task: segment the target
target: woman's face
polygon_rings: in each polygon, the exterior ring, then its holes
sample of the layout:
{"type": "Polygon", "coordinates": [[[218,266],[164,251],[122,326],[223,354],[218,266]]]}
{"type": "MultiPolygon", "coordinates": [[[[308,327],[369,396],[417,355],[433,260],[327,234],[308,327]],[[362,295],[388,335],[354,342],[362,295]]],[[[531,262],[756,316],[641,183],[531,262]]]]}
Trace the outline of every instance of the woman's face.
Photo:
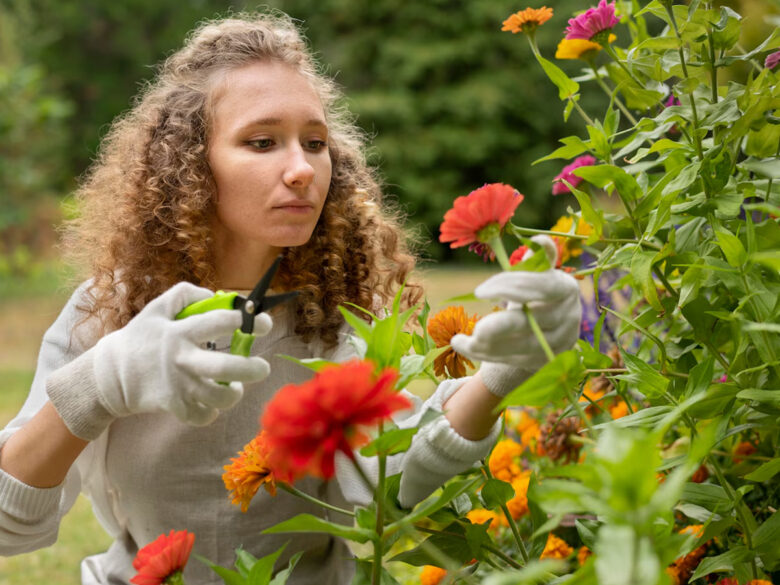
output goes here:
{"type": "Polygon", "coordinates": [[[227,73],[216,90],[208,157],[217,190],[214,235],[218,257],[236,254],[248,255],[256,261],[268,262],[284,247],[303,245],[309,240],[322,210],[330,184],[332,167],[328,147],[328,133],[322,104],[310,83],[291,67],[277,62],[256,62],[227,73]]]}

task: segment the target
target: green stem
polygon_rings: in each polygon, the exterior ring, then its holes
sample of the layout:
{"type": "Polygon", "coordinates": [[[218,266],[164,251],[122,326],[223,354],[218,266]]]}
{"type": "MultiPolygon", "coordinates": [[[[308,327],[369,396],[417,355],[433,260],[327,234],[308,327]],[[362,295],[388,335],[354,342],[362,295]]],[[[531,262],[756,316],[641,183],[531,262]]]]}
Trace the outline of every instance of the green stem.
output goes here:
{"type": "MultiPolygon", "coordinates": [[[[522,227],[517,226],[509,222],[506,227],[507,231],[513,235],[517,236],[534,235],[547,235],[582,240],[587,240],[590,236],[586,235],[561,232],[522,227]]],[[[626,243],[638,244],[645,247],[659,251],[663,248],[652,242],[642,239],[639,240],[631,238],[602,238],[598,242],[609,243],[615,243],[619,244],[626,243]]]]}
{"type": "Polygon", "coordinates": [[[576,99],[570,98],[569,99],[572,103],[574,108],[580,115],[586,123],[587,125],[591,126],[595,126],[594,122],[581,107],[576,99]]]}
{"type": "Polygon", "coordinates": [[[621,67],[634,82],[638,87],[644,89],[644,86],[625,65],[608,42],[604,46],[605,52],[621,67]]]}
{"type": "MultiPolygon", "coordinates": [[[[530,560],[528,552],[523,541],[516,523],[504,501],[500,505],[502,512],[506,519],[523,560],[526,565],[530,560]]],[[[488,465],[489,464],[484,464],[482,470],[485,476],[489,479],[493,478],[488,465]]]]}
{"type": "Polygon", "coordinates": [[[499,264],[504,271],[511,271],[511,266],[507,254],[502,241],[500,235],[496,235],[489,240],[488,244],[494,253],[499,264]]]}
{"type": "MultiPolygon", "coordinates": [[[[752,534],[750,530],[749,525],[742,509],[743,502],[738,500],[736,492],[726,478],[718,462],[712,456],[711,452],[704,458],[714,470],[717,479],[731,501],[740,523],[747,548],[753,550],[752,534]]],[[[696,438],[698,434],[694,421],[690,417],[688,413],[684,413],[682,418],[685,423],[690,429],[692,439],[696,438]]],[[[676,407],[680,404],[667,391],[664,395],[669,402],[676,407]]],[[[751,560],[751,569],[754,578],[757,578],[758,573],[755,561],[755,556],[751,560]]]]}
{"type": "MultiPolygon", "coordinates": [[[[386,465],[386,454],[380,452],[378,456],[378,480],[375,493],[376,509],[376,530],[377,537],[374,541],[374,558],[372,576],[372,585],[381,585],[383,550],[384,543],[382,538],[384,526],[385,483],[386,465]]],[[[380,424],[379,433],[383,433],[383,424],[380,424]]]]}
{"type": "MultiPolygon", "coordinates": [[[[771,189],[773,182],[773,177],[770,177],[768,180],[766,193],[764,199],[768,202],[770,201],[771,193],[771,189]]],[[[780,146],[779,144],[775,157],[776,158],[780,157],[780,146]]]]}
{"type": "MultiPolygon", "coordinates": [[[[487,545],[483,543],[481,546],[487,551],[501,559],[514,568],[519,569],[523,566],[498,548],[491,545],[487,545]]],[[[414,527],[419,531],[427,534],[449,536],[466,540],[466,538],[463,534],[433,529],[415,524],[414,527]]]]}
{"type": "Polygon", "coordinates": [[[711,72],[712,88],[712,93],[711,93],[713,104],[717,104],[718,100],[717,81],[717,70],[714,45],[712,33],[712,30],[708,27],[707,33],[708,37],[709,52],[711,72]]]}
{"type": "Polygon", "coordinates": [[[335,512],[349,516],[354,517],[356,513],[330,504],[303,492],[288,484],[282,483],[278,483],[277,486],[291,494],[322,507],[335,512]]]}
{"type": "Polygon", "coordinates": [[[163,585],[185,585],[185,580],[184,582],[183,574],[181,570],[177,570],[177,571],[171,574],[163,580],[163,585]]]}
{"type": "Polygon", "coordinates": [[[548,360],[551,361],[555,358],[555,355],[544,336],[544,335],[541,329],[527,304],[523,304],[522,309],[536,338],[543,350],[548,360]]]}
{"type": "Polygon", "coordinates": [[[588,61],[594,74],[596,80],[598,84],[607,95],[612,99],[614,99],[616,105],[626,116],[632,124],[636,126],[638,122],[616,94],[611,91],[600,75],[592,59],[588,61]]]}

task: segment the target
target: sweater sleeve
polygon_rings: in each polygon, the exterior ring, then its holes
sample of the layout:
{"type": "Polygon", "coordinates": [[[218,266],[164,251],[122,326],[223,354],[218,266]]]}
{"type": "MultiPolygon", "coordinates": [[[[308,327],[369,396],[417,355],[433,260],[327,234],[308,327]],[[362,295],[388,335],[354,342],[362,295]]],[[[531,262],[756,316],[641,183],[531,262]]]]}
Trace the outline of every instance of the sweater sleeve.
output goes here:
{"type": "MultiPolygon", "coordinates": [[[[81,479],[77,466],[73,465],[62,484],[52,488],[37,488],[28,485],[0,469],[0,555],[5,556],[27,552],[51,545],[56,540],[61,517],[71,508],[81,490],[81,479]]],[[[78,338],[71,339],[71,330],[79,318],[76,308],[82,289],[78,289],[68,302],[58,318],[44,335],[38,358],[37,368],[29,394],[20,412],[0,433],[0,450],[10,437],[36,414],[47,401],[46,381],[50,374],[63,367],[81,353],[83,346],[78,338]]]]}

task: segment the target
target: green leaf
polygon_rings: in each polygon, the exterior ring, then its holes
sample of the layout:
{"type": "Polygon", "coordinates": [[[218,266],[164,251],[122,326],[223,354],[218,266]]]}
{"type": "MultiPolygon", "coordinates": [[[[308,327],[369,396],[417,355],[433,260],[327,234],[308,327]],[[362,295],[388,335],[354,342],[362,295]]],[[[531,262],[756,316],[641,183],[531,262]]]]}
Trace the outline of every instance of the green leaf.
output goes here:
{"type": "Polygon", "coordinates": [[[579,353],[574,350],[570,350],[557,355],[552,361],[546,364],[531,377],[505,397],[499,407],[503,409],[508,406],[543,406],[556,401],[565,395],[567,391],[577,388],[585,374],[585,370],[581,363],[579,353]]]}
{"type": "MultiPolygon", "coordinates": [[[[506,569],[499,571],[494,571],[484,576],[480,581],[481,585],[538,585],[544,583],[552,582],[557,576],[565,572],[566,564],[564,561],[556,559],[543,559],[541,560],[532,560],[519,571],[506,569]]],[[[567,583],[573,583],[573,582],[567,579],[567,583]]]]}
{"type": "Polygon", "coordinates": [[[410,525],[417,521],[427,517],[436,511],[444,507],[461,494],[466,492],[481,480],[480,476],[464,480],[456,480],[449,482],[439,494],[434,494],[416,506],[410,514],[398,521],[390,525],[387,530],[389,531],[391,527],[397,524],[406,524],[410,525]]]}
{"type": "MultiPolygon", "coordinates": [[[[356,573],[350,585],[372,585],[373,571],[373,561],[356,560],[356,573]]],[[[381,571],[379,585],[400,585],[400,583],[382,566],[381,571]]]]}
{"type": "Polygon", "coordinates": [[[618,379],[626,381],[647,397],[652,398],[660,396],[665,393],[669,383],[669,380],[650,364],[639,358],[626,352],[620,351],[626,367],[630,372],[626,374],[617,375],[618,379]]]}
{"type": "Polygon", "coordinates": [[[720,10],[720,19],[718,23],[714,23],[712,34],[713,45],[717,49],[729,50],[736,44],[739,39],[740,33],[740,21],[742,17],[732,9],[724,6],[720,10]]]}
{"type": "Polygon", "coordinates": [[[227,568],[217,565],[204,557],[196,554],[193,556],[206,565],[221,578],[226,585],[246,585],[246,580],[237,572],[227,568]]]}
{"type": "Polygon", "coordinates": [[[304,552],[298,552],[291,557],[287,567],[284,569],[279,571],[276,575],[271,581],[269,585],[286,585],[288,579],[304,552]]]}
{"type": "MultiPolygon", "coordinates": [[[[457,562],[464,564],[468,563],[471,559],[482,555],[479,551],[475,554],[466,536],[466,526],[459,522],[453,522],[442,529],[440,533],[432,535],[413,549],[400,553],[389,559],[391,561],[400,561],[415,566],[422,566],[430,564],[440,566],[441,562],[438,556],[430,550],[437,550],[457,562]]],[[[486,533],[488,522],[485,526],[472,525],[486,533]]]]}
{"type": "Polygon", "coordinates": [[[606,189],[612,187],[616,188],[623,198],[629,201],[634,201],[640,198],[642,191],[634,177],[621,168],[613,165],[595,165],[580,167],[574,170],[573,174],[582,178],[588,182],[598,187],[606,189]]]}
{"type": "Polygon", "coordinates": [[[743,546],[735,546],[726,552],[720,555],[703,559],[691,577],[690,582],[714,572],[730,572],[734,570],[735,564],[750,560],[751,556],[751,552],[743,546]]]}
{"type": "Polygon", "coordinates": [[[724,229],[716,229],[715,234],[719,245],[728,263],[735,268],[739,268],[744,265],[747,258],[747,253],[740,239],[736,236],[724,229]]]}
{"type": "Polygon", "coordinates": [[[741,168],[772,179],[780,179],[780,160],[776,159],[767,161],[753,160],[747,160],[738,164],[741,168]]]}
{"type": "Polygon", "coordinates": [[[690,482],[685,485],[681,496],[681,500],[700,506],[712,512],[724,512],[732,508],[732,501],[724,489],[720,485],[701,483],[694,483],[690,482]]]}
{"type": "Polygon", "coordinates": [[[370,324],[365,321],[346,308],[341,306],[338,307],[338,308],[345,320],[355,331],[361,338],[367,341],[371,338],[372,333],[370,324]]]}
{"type": "Polygon", "coordinates": [[[587,144],[580,138],[576,136],[570,136],[559,140],[565,145],[546,156],[533,161],[532,165],[535,165],[540,162],[555,159],[572,159],[577,156],[588,150],[587,144]]]}
{"type": "Polygon", "coordinates": [[[337,363],[326,360],[317,358],[300,359],[284,354],[276,354],[276,356],[287,360],[307,368],[315,372],[319,372],[324,368],[331,365],[335,365],[337,363]]]}
{"type": "Polygon", "coordinates": [[[559,99],[565,100],[574,96],[579,91],[579,84],[568,77],[560,68],[537,53],[535,55],[547,76],[559,89],[559,99]]]}
{"type": "Polygon", "coordinates": [[[692,184],[698,177],[701,166],[701,161],[696,161],[686,166],[678,173],[674,179],[667,184],[663,191],[664,195],[672,193],[678,193],[682,191],[692,184]]]}
{"type": "Polygon", "coordinates": [[[249,571],[247,581],[247,585],[269,585],[273,571],[274,566],[278,558],[286,547],[286,544],[277,551],[259,559],[255,559],[250,554],[246,560],[253,560],[253,565],[248,565],[249,571]]]}
{"type": "Polygon", "coordinates": [[[310,514],[300,514],[290,519],[277,524],[263,531],[262,534],[270,534],[306,532],[323,533],[331,534],[338,537],[360,543],[368,542],[372,538],[373,533],[369,531],[361,529],[347,527],[343,525],[330,522],[310,514]]]}
{"type": "Polygon", "coordinates": [[[368,457],[377,455],[383,453],[390,455],[407,451],[411,445],[412,439],[419,429],[417,428],[408,428],[404,429],[394,429],[383,433],[360,450],[360,454],[368,457]]]}
{"type": "Polygon", "coordinates": [[[745,389],[737,393],[737,397],[744,400],[748,400],[776,405],[776,406],[780,406],[780,390],[749,389],[745,389]]]}
{"type": "Polygon", "coordinates": [[[585,242],[591,244],[601,239],[603,232],[604,220],[603,216],[604,212],[600,209],[597,211],[593,206],[591,202],[591,198],[589,194],[575,187],[566,181],[565,182],[580,205],[580,209],[584,220],[593,227],[593,232],[585,242]]]}
{"type": "Polygon", "coordinates": [[[511,484],[491,477],[484,485],[480,493],[486,508],[491,509],[497,509],[515,496],[515,491],[511,484]]]}
{"type": "Polygon", "coordinates": [[[778,473],[780,473],[780,458],[776,458],[763,464],[752,472],[744,476],[747,480],[759,482],[765,482],[772,478],[778,473]]]}
{"type": "Polygon", "coordinates": [[[638,247],[632,257],[630,268],[632,275],[639,285],[645,298],[656,311],[661,312],[664,310],[659,300],[657,290],[657,286],[653,278],[652,267],[657,255],[655,251],[645,251],[638,247]]]}

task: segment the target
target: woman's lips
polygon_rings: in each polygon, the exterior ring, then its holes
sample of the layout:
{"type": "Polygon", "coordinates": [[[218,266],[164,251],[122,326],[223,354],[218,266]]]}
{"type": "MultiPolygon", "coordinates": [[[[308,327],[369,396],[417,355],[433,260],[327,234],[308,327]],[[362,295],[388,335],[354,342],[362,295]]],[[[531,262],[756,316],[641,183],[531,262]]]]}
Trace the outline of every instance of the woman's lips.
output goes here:
{"type": "Polygon", "coordinates": [[[304,214],[313,211],[314,206],[306,202],[295,201],[293,202],[286,202],[279,205],[274,206],[274,209],[276,209],[291,213],[300,214],[304,214]]]}

